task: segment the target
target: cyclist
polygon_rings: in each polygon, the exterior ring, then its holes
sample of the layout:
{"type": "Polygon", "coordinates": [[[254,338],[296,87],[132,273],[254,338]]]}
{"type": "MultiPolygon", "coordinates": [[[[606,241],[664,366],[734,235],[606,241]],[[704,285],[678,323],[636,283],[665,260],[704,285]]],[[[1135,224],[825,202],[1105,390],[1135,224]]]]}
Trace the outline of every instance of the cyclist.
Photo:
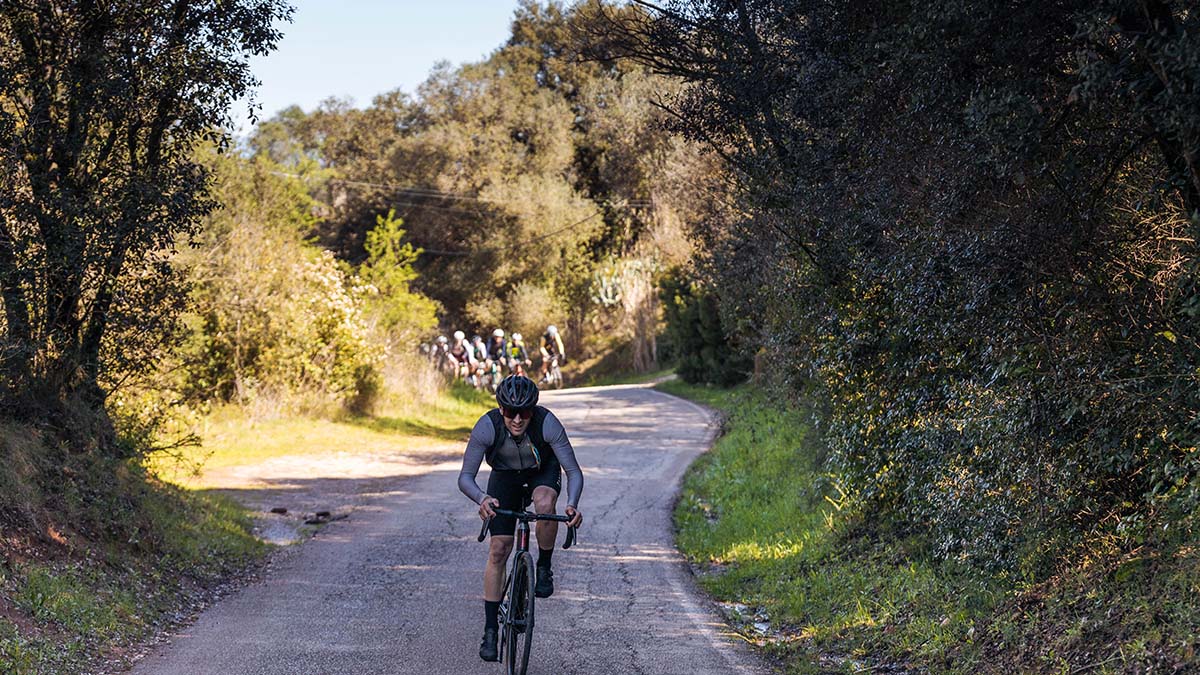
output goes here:
{"type": "MultiPolygon", "coordinates": [[[[485,627],[479,654],[484,661],[497,661],[498,608],[502,597],[506,562],[514,544],[515,518],[495,515],[494,508],[521,511],[531,502],[538,514],[554,514],[561,487],[561,470],[565,470],[568,484],[566,515],[573,519],[567,524],[577,527],[584,521],[578,507],[584,481],[583,475],[565,430],[556,415],[538,404],[539,393],[536,384],[526,376],[513,375],[504,379],[496,389],[497,408],[483,415],[473,428],[465,450],[462,468],[458,478],[458,488],[477,504],[481,519],[492,519],[488,529],[492,536],[484,576],[485,627]],[[492,467],[486,493],[475,482],[478,469],[484,459],[492,467]]],[[[536,566],[535,597],[549,598],[554,592],[551,562],[558,529],[558,522],[539,521],[535,527],[539,554],[536,566]]]]}
{"type": "MultiPolygon", "coordinates": [[[[473,385],[478,389],[482,389],[487,379],[490,364],[486,345],[482,336],[475,334],[471,339],[470,346],[471,354],[474,359],[475,365],[473,369],[473,385]]],[[[488,387],[495,385],[489,381],[488,387]]]]}
{"type": "Polygon", "coordinates": [[[453,333],[454,338],[449,351],[450,355],[454,360],[456,367],[456,376],[464,379],[469,380],[473,372],[476,361],[473,355],[473,349],[466,339],[465,332],[458,330],[453,333]]]}
{"type": "Polygon", "coordinates": [[[525,368],[532,364],[522,337],[521,333],[512,333],[512,342],[508,344],[508,365],[510,374],[519,375],[525,375],[525,368]]]}
{"type": "Polygon", "coordinates": [[[508,345],[505,339],[505,333],[501,328],[496,328],[488,342],[487,346],[489,359],[497,363],[504,364],[506,360],[507,356],[508,345]]]}
{"type": "Polygon", "coordinates": [[[501,381],[502,369],[506,361],[507,344],[504,331],[497,327],[493,332],[486,345],[487,355],[487,368],[490,375],[490,382],[489,387],[493,393],[501,381]]]}
{"type": "Polygon", "coordinates": [[[560,365],[566,362],[562,340],[556,326],[550,324],[541,338],[540,351],[542,359],[541,364],[541,380],[546,382],[547,374],[552,358],[557,357],[560,365]]]}
{"type": "Polygon", "coordinates": [[[477,362],[482,363],[486,362],[488,358],[488,351],[487,346],[482,336],[475,334],[471,340],[471,346],[472,354],[477,362]]]}
{"type": "Polygon", "coordinates": [[[445,335],[439,335],[430,353],[431,364],[440,371],[447,372],[451,364],[451,359],[449,353],[450,348],[448,340],[445,335]]]}

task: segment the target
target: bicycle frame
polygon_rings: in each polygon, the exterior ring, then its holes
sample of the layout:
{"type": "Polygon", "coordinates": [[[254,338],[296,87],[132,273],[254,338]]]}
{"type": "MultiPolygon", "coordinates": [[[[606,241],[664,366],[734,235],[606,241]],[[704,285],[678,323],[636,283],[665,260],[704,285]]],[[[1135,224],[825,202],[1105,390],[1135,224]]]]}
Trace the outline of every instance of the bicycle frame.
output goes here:
{"type": "MultiPolygon", "coordinates": [[[[510,516],[516,518],[514,549],[511,558],[511,565],[504,582],[499,611],[499,619],[502,630],[499,642],[500,659],[507,664],[509,674],[524,675],[528,664],[534,624],[534,613],[535,597],[531,585],[533,580],[529,550],[530,523],[541,520],[567,522],[571,520],[569,516],[553,514],[538,514],[526,511],[514,511],[495,509],[497,515],[510,516]],[[517,634],[524,634],[524,645],[520,657],[516,654],[517,634]],[[517,582],[523,575],[527,585],[521,586],[517,582]],[[520,599],[516,597],[518,588],[525,590],[520,599]],[[517,610],[513,611],[513,603],[517,603],[517,610]]],[[[563,546],[564,550],[570,548],[577,540],[577,528],[570,526],[563,546]]],[[[477,540],[481,542],[486,538],[491,520],[486,519],[477,540]]]]}

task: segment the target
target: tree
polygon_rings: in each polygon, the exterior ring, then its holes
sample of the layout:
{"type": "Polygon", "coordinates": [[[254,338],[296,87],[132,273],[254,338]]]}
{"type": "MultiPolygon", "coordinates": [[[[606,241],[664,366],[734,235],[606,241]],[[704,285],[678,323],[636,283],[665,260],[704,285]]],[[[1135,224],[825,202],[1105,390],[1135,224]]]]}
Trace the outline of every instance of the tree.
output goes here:
{"type": "Polygon", "coordinates": [[[321,241],[355,264],[366,258],[365,241],[378,215],[393,209],[404,221],[408,239],[425,250],[414,266],[421,273],[412,286],[440,303],[446,325],[484,329],[560,325],[573,355],[631,344],[632,363],[645,368],[652,362],[659,307],[648,270],[683,263],[692,251],[681,223],[708,217],[715,210],[711,192],[720,192],[715,162],[694,144],[661,133],[664,114],[653,102],[677,89],[677,84],[579,41],[601,17],[599,1],[571,5],[525,0],[516,10],[509,40],[484,61],[458,67],[438,66],[411,99],[395,91],[376,98],[366,110],[355,110],[339,100],[325,101],[315,112],[299,118],[293,110],[261,127],[254,147],[283,161],[310,155],[335,174],[319,197],[334,210],[321,229],[321,241]],[[637,259],[644,263],[638,292],[622,296],[639,307],[592,303],[593,287],[610,260],[637,259]],[[537,305],[514,310],[517,302],[537,305]]]}
{"type": "Polygon", "coordinates": [[[1200,508],[1200,438],[1194,421],[1200,406],[1200,297],[1196,241],[1200,218],[1200,67],[1200,19],[1189,2],[1167,0],[872,2],[785,0],[672,0],[659,5],[638,0],[642,15],[608,11],[603,45],[688,84],[668,103],[674,130],[726,159],[744,218],[695,228],[708,258],[701,267],[729,313],[744,318],[796,387],[815,391],[827,416],[831,468],[864,505],[901,523],[925,523],[939,552],[1005,566],[1044,561],[1045,538],[1101,531],[1131,547],[1181,512],[1200,508]]]}
{"type": "Polygon", "coordinates": [[[255,84],[247,65],[249,55],[269,52],[281,36],[272,23],[290,17],[292,9],[282,0],[180,0],[158,3],[118,0],[110,2],[54,2],[0,3],[0,175],[0,291],[4,303],[3,348],[0,357],[0,390],[5,414],[53,418],[52,412],[72,397],[99,409],[105,394],[101,383],[112,326],[123,325],[126,339],[157,332],[173,318],[138,304],[122,305],[125,298],[174,293],[168,252],[215,206],[208,193],[208,172],[193,159],[192,148],[199,140],[225,141],[221,128],[231,126],[229,107],[255,84]]]}
{"type": "Polygon", "coordinates": [[[402,243],[405,233],[402,220],[395,218],[395,212],[390,210],[386,216],[376,216],[376,227],[367,233],[365,245],[367,260],[360,266],[358,273],[362,280],[376,290],[371,302],[389,342],[395,346],[406,348],[436,326],[436,304],[425,296],[410,291],[410,285],[418,276],[413,266],[422,252],[407,242],[402,243]]]}

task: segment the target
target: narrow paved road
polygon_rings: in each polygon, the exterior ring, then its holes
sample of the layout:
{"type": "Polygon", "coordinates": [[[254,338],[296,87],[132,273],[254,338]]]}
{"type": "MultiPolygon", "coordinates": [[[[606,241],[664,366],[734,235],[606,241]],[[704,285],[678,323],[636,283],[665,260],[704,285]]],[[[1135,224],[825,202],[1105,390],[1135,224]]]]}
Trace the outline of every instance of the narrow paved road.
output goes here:
{"type": "MultiPolygon", "coordinates": [[[[350,518],[330,524],[296,552],[284,556],[262,580],[223,600],[133,669],[134,675],[413,674],[497,675],[503,667],[478,660],[477,649],[482,626],[481,577],[486,545],[475,542],[480,524],[473,505],[456,490],[457,459],[430,464],[427,474],[370,481],[350,518]]],[[[689,462],[706,447],[712,432],[707,414],[692,404],[643,387],[625,386],[561,391],[546,395],[543,402],[564,420],[587,478],[581,508],[587,520],[578,546],[555,555],[556,595],[537,604],[538,622],[529,672],[540,674],[608,674],[685,675],[769,672],[744,647],[725,635],[708,602],[696,593],[691,576],[672,544],[670,509],[679,479],[689,462]]]]}

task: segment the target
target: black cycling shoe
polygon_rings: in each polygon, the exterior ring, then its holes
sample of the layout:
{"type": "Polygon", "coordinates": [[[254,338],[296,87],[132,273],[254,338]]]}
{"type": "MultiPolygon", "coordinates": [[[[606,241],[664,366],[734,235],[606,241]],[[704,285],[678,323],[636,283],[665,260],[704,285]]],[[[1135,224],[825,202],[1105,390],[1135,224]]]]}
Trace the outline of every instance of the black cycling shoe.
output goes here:
{"type": "Polygon", "coordinates": [[[548,598],[554,593],[553,576],[552,568],[546,567],[538,567],[535,586],[535,597],[540,598],[548,598]]]}
{"type": "Polygon", "coordinates": [[[498,641],[497,628],[485,628],[479,652],[479,656],[483,661],[495,662],[499,660],[498,649],[498,641]]]}

